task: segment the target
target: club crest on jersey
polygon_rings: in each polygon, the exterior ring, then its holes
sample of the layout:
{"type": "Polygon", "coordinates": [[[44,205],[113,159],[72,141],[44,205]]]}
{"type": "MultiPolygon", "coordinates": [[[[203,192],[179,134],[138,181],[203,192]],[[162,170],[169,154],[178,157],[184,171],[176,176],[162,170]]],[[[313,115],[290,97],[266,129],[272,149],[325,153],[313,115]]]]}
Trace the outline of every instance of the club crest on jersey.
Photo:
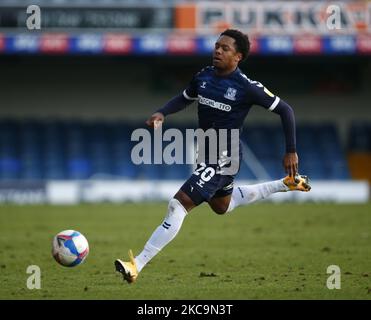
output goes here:
{"type": "Polygon", "coordinates": [[[224,95],[225,98],[230,100],[234,101],[236,100],[236,96],[237,90],[233,88],[229,87],[224,95]]]}

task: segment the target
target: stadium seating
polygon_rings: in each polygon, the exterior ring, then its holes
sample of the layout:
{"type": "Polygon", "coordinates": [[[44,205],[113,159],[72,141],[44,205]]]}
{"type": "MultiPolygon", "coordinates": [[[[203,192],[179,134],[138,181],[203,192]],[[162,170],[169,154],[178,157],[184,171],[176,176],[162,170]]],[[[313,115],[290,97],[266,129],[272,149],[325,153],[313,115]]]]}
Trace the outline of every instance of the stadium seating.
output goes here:
{"type": "Polygon", "coordinates": [[[370,152],[371,150],[371,124],[368,122],[356,122],[351,125],[348,144],[349,142],[349,150],[356,152],[370,152]]]}
{"type": "MultiPolygon", "coordinates": [[[[93,122],[73,121],[36,120],[18,121],[3,118],[0,122],[0,181],[9,180],[47,180],[51,179],[64,180],[73,180],[94,178],[105,179],[178,179],[183,180],[188,177],[192,169],[192,165],[137,165],[133,164],[130,157],[132,148],[136,142],[131,142],[131,134],[134,129],[144,125],[117,121],[108,122],[98,121],[93,122]]],[[[312,179],[350,179],[347,161],[336,128],[333,124],[321,124],[317,125],[299,125],[297,129],[298,151],[300,158],[300,172],[310,175],[312,179]]],[[[281,178],[285,174],[282,166],[282,156],[284,152],[284,138],[281,126],[254,125],[243,129],[242,140],[248,146],[259,161],[271,179],[281,178]]],[[[359,125],[351,127],[351,138],[348,146],[353,149],[370,150],[371,143],[370,136],[370,126],[364,125],[359,125]]],[[[246,164],[252,159],[247,159],[242,163],[238,179],[257,179],[256,173],[246,164]]],[[[184,132],[186,127],[194,128],[186,125],[179,128],[184,132]]],[[[164,147],[170,142],[163,143],[164,147]]]]}

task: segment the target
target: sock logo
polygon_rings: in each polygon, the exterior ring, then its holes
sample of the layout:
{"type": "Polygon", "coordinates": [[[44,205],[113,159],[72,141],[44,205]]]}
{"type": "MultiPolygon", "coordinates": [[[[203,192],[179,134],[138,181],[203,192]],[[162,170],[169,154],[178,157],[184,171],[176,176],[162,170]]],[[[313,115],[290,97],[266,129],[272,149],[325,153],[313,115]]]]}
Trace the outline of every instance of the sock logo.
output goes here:
{"type": "Polygon", "coordinates": [[[167,222],[165,222],[161,225],[166,229],[170,229],[168,228],[172,225],[167,223],[167,222]]]}
{"type": "Polygon", "coordinates": [[[238,187],[238,189],[240,192],[242,198],[244,198],[243,192],[242,191],[240,187],[238,187]]]}

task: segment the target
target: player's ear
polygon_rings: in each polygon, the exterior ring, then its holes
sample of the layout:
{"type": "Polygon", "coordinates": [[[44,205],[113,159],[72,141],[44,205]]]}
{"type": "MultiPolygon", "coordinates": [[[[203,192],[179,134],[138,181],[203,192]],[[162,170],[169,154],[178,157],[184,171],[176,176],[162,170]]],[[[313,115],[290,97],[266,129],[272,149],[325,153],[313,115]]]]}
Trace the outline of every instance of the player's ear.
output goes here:
{"type": "Polygon", "coordinates": [[[238,64],[241,60],[242,62],[242,53],[238,52],[236,54],[236,61],[238,64]]]}

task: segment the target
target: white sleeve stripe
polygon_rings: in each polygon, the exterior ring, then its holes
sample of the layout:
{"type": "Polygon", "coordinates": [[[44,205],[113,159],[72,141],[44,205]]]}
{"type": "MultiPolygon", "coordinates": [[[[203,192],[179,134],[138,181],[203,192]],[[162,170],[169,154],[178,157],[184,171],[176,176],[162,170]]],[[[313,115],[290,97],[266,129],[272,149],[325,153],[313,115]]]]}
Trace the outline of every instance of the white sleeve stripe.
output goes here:
{"type": "Polygon", "coordinates": [[[189,96],[188,95],[186,92],[186,90],[184,90],[183,93],[183,95],[186,99],[191,100],[198,100],[198,97],[194,98],[189,96]]]}
{"type": "Polygon", "coordinates": [[[274,101],[271,106],[270,106],[268,110],[271,111],[273,111],[276,107],[280,101],[280,98],[276,96],[275,100],[274,101]]]}

